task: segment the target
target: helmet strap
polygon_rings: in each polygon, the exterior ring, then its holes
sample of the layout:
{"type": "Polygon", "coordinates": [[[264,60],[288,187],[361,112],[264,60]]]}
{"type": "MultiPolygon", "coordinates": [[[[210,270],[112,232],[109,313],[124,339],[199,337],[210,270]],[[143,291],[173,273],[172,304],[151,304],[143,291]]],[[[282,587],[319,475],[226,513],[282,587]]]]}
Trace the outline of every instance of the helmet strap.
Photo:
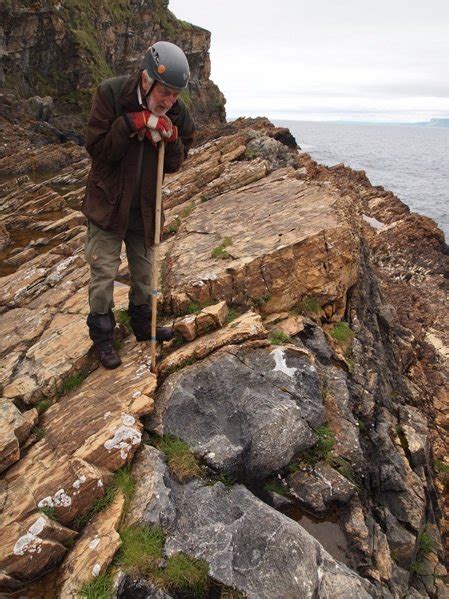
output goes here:
{"type": "Polygon", "coordinates": [[[147,101],[148,98],[153,88],[156,81],[150,77],[149,76],[147,71],[145,70],[146,75],[148,81],[150,85],[148,91],[146,92],[143,91],[142,79],[140,80],[138,88],[138,96],[139,104],[142,106],[146,107],[147,101]],[[142,92],[144,92],[144,94],[142,99],[142,97],[142,92]]]}

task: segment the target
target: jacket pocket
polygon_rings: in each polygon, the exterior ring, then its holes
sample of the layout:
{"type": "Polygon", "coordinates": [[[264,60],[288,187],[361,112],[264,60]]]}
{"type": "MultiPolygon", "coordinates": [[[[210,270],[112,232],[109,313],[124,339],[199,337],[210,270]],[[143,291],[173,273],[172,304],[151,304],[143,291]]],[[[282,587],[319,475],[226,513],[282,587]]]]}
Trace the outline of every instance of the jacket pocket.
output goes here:
{"type": "Polygon", "coordinates": [[[99,196],[109,204],[114,205],[118,202],[119,198],[119,191],[118,186],[112,186],[108,184],[103,181],[97,181],[93,180],[92,183],[97,188],[94,193],[95,196],[99,196]]]}

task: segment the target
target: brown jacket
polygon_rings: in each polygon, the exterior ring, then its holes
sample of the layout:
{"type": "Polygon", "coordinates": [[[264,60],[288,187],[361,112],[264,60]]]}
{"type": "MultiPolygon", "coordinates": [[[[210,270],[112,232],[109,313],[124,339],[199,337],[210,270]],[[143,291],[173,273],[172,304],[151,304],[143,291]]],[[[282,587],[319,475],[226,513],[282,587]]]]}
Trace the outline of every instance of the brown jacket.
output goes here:
{"type": "MultiPolygon", "coordinates": [[[[86,148],[92,159],[92,166],[88,179],[85,198],[82,207],[82,211],[90,221],[102,229],[116,231],[123,239],[127,230],[131,203],[134,196],[138,206],[139,196],[146,244],[150,246],[154,244],[154,222],[157,168],[157,150],[149,140],[145,138],[141,142],[133,133],[125,114],[141,110],[138,104],[137,89],[140,79],[140,70],[129,76],[105,81],[97,88],[87,126],[86,148]],[[139,154],[143,143],[142,172],[138,174],[139,154]]],[[[193,141],[194,124],[186,108],[178,100],[166,114],[178,128],[179,136],[177,141],[166,144],[164,167],[164,173],[174,172],[179,169],[193,141]]]]}

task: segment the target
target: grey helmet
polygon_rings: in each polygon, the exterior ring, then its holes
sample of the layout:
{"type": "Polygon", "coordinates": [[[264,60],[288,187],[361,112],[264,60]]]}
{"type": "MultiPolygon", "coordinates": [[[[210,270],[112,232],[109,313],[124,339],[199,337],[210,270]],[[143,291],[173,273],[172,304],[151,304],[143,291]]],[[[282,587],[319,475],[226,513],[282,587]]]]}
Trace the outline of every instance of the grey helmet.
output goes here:
{"type": "Polygon", "coordinates": [[[142,63],[142,68],[146,70],[150,78],[154,81],[158,81],[172,88],[179,90],[183,89],[187,86],[190,74],[187,58],[181,48],[170,42],[163,41],[159,41],[148,48],[142,63]]]}

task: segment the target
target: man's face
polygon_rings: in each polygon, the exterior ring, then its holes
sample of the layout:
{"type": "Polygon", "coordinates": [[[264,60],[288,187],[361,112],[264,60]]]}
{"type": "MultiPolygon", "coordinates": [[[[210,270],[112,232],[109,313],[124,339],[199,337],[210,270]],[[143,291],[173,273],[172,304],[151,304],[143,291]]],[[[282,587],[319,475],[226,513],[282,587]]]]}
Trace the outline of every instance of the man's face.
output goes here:
{"type": "Polygon", "coordinates": [[[148,109],[157,116],[162,116],[170,109],[177,99],[179,95],[179,91],[169,87],[159,82],[156,82],[147,100],[148,109]]]}

